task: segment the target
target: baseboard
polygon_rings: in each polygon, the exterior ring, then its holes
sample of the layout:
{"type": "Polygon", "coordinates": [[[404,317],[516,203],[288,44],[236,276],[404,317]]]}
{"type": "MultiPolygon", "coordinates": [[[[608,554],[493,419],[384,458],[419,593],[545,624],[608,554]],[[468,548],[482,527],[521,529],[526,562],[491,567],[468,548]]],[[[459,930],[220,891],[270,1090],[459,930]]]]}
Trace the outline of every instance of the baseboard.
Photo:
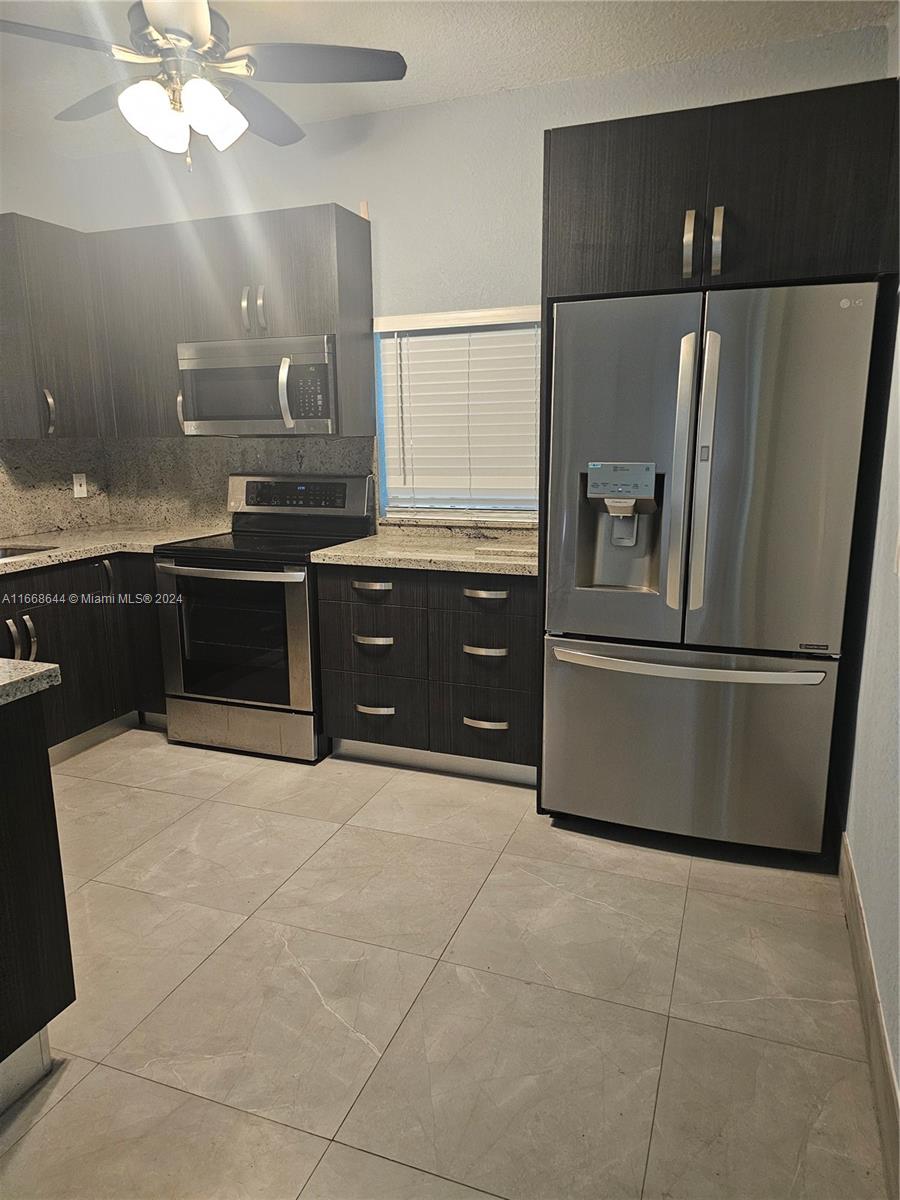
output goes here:
{"type": "Polygon", "coordinates": [[[840,863],[840,883],[849,932],[871,1074],[876,1114],[880,1131],[885,1174],[889,1196],[897,1196],[900,1188],[900,1095],[872,958],[871,945],[849,844],[844,833],[840,863]]]}
{"type": "MultiPolygon", "coordinates": [[[[52,766],[57,766],[66,760],[127,730],[139,727],[139,714],[135,711],[90,729],[83,733],[59,743],[49,748],[49,758],[52,766]]],[[[161,715],[147,713],[144,718],[144,727],[166,730],[166,718],[161,715]]]]}
{"type": "Polygon", "coordinates": [[[536,786],[536,768],[528,766],[413,749],[345,739],[334,739],[333,752],[335,756],[409,768],[464,776],[531,787],[536,786]]]}

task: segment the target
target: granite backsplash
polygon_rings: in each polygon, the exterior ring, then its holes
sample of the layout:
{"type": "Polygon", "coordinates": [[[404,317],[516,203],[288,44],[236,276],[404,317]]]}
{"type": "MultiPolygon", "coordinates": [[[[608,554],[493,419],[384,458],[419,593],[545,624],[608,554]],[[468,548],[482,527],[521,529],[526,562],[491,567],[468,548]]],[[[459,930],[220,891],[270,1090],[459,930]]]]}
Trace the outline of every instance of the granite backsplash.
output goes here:
{"type": "Polygon", "coordinates": [[[96,441],[0,441],[0,538],[112,523],[140,527],[213,523],[225,516],[226,476],[237,473],[363,474],[373,469],[373,438],[251,439],[203,438],[96,441]],[[83,471],[88,480],[88,498],[74,500],[71,475],[83,471]]]}

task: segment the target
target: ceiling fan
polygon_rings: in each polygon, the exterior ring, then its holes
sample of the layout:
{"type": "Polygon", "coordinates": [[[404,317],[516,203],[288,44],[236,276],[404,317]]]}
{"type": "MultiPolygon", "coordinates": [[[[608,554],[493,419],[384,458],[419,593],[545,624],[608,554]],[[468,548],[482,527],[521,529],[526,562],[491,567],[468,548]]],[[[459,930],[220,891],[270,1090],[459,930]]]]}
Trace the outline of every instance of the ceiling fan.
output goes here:
{"type": "Polygon", "coordinates": [[[56,120],[78,122],[118,107],[127,121],[159,147],[178,154],[188,152],[191,131],[207,135],[217,149],[224,150],[247,130],[274,144],[282,146],[298,143],[305,134],[290,116],[246,81],[305,84],[399,80],[406,74],[406,63],[400,52],[357,47],[285,42],[247,44],[231,49],[229,23],[204,0],[142,0],[128,8],[131,46],[117,45],[89,36],[0,19],[0,32],[97,51],[122,64],[154,66],[156,72],[138,79],[111,83],[56,114],[56,120]]]}

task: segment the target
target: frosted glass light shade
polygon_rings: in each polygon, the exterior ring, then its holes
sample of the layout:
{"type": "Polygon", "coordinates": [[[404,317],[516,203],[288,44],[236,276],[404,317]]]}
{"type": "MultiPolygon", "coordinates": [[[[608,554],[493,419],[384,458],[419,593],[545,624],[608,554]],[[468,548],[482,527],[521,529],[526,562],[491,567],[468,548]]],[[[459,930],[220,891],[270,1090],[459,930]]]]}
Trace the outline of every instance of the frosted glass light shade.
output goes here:
{"type": "Polygon", "coordinates": [[[225,150],[237,140],[248,128],[248,121],[224,96],[210,81],[194,76],[182,85],[181,100],[184,111],[191,126],[198,133],[205,134],[219,151],[225,150]]]}
{"type": "Polygon", "coordinates": [[[190,126],[186,115],[173,109],[166,89],[156,80],[141,80],[125,89],[118,97],[118,107],[129,124],[159,147],[173,153],[186,153],[190,137],[190,126]]]}

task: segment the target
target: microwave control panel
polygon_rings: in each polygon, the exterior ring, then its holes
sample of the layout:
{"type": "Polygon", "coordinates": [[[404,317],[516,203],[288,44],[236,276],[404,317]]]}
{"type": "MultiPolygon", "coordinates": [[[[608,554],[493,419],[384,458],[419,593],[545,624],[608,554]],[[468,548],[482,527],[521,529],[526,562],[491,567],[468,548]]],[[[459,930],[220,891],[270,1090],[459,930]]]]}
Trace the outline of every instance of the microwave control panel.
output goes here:
{"type": "Polygon", "coordinates": [[[347,484],[340,481],[322,480],[294,481],[275,480],[271,481],[250,481],[246,484],[245,501],[246,508],[284,508],[345,509],[347,500],[347,484]]]}
{"type": "Polygon", "coordinates": [[[288,392],[291,415],[298,420],[328,419],[333,416],[331,403],[329,367],[327,363],[295,363],[291,365],[288,380],[288,392]]]}

